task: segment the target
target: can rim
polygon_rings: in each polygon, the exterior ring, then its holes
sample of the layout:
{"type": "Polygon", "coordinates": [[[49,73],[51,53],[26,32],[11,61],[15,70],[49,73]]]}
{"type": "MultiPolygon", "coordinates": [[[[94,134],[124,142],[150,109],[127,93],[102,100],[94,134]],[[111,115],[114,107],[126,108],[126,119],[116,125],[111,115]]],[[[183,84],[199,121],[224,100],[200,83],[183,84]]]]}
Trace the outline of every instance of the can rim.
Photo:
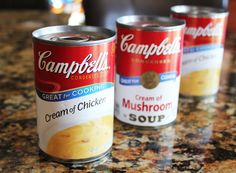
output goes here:
{"type": "Polygon", "coordinates": [[[89,26],[77,26],[61,25],[58,25],[54,26],[50,26],[41,28],[33,31],[32,34],[33,39],[42,42],[49,44],[56,45],[75,46],[80,46],[93,45],[105,43],[115,40],[116,36],[116,35],[115,31],[105,28],[101,27],[89,26]],[[93,32],[98,32],[103,33],[107,35],[107,37],[103,39],[101,39],[90,41],[83,41],[85,42],[78,41],[74,41],[72,40],[63,42],[58,39],[59,40],[51,40],[43,38],[41,37],[48,34],[52,34],[63,33],[66,32],[70,33],[74,33],[93,32]]]}
{"type": "Polygon", "coordinates": [[[227,10],[222,8],[217,8],[205,6],[201,6],[183,5],[175,5],[170,8],[171,12],[172,13],[181,15],[185,16],[196,17],[209,17],[213,18],[224,17],[228,16],[228,14],[229,14],[227,10]]]}
{"type": "Polygon", "coordinates": [[[182,20],[169,18],[167,17],[151,15],[129,15],[120,17],[116,20],[116,25],[128,28],[132,28],[137,29],[149,31],[162,31],[177,30],[181,29],[185,27],[185,22],[182,20]],[[169,26],[148,26],[141,26],[129,24],[130,23],[137,21],[145,21],[150,22],[150,21],[163,23],[170,24],[169,26]]]}

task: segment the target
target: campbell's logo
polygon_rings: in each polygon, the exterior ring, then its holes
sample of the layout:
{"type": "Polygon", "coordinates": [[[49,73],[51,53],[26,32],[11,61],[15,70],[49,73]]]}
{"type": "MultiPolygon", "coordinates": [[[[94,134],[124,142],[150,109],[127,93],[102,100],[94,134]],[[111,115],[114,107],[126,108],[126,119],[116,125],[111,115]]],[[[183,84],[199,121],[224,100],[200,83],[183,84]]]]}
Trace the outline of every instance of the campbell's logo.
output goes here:
{"type": "Polygon", "coordinates": [[[133,34],[130,34],[126,35],[122,35],[121,37],[120,50],[123,52],[131,53],[133,54],[144,55],[146,60],[147,58],[148,60],[149,56],[155,55],[159,56],[160,55],[167,55],[176,54],[180,52],[181,50],[181,37],[177,37],[171,42],[169,38],[168,37],[166,38],[158,45],[154,43],[146,44],[139,44],[131,43],[131,41],[135,39],[134,35],[133,34]]]}
{"type": "Polygon", "coordinates": [[[222,35],[223,31],[222,28],[223,30],[223,24],[221,23],[219,23],[215,25],[213,23],[209,23],[206,27],[186,27],[185,34],[186,35],[190,35],[194,38],[201,37],[207,37],[218,36],[222,35]]]}
{"type": "Polygon", "coordinates": [[[38,68],[43,71],[43,70],[49,72],[53,73],[64,74],[66,75],[65,78],[69,78],[72,75],[76,73],[78,74],[89,73],[93,73],[108,70],[111,68],[108,65],[107,56],[108,58],[108,52],[101,52],[96,60],[95,59],[91,60],[93,56],[92,54],[88,54],[80,63],[75,61],[73,61],[69,63],[62,62],[58,62],[47,60],[51,58],[52,58],[52,52],[50,51],[46,51],[42,52],[38,52],[39,57],[38,64],[38,68]]]}

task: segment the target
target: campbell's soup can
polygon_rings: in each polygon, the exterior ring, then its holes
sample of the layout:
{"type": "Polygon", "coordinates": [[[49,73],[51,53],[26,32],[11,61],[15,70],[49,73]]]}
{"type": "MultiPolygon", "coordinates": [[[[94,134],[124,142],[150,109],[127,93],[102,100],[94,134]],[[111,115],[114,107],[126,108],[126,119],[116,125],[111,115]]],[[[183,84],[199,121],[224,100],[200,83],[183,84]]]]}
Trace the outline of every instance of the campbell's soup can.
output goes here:
{"type": "Polygon", "coordinates": [[[37,115],[37,127],[39,138],[39,146],[43,153],[60,162],[71,163],[85,163],[97,160],[108,154],[112,145],[113,138],[114,90],[114,68],[115,46],[115,33],[107,29],[87,26],[53,26],[39,29],[33,32],[34,63],[37,115]]]}
{"type": "Polygon", "coordinates": [[[189,6],[182,5],[178,6],[173,6],[171,9],[171,16],[174,18],[184,20],[186,21],[186,25],[184,41],[184,45],[182,65],[182,74],[181,79],[180,94],[183,96],[199,98],[204,97],[215,95],[218,91],[220,78],[221,66],[223,59],[223,55],[225,38],[227,22],[228,13],[225,9],[220,9],[207,7],[189,6]]]}
{"type": "Polygon", "coordinates": [[[116,77],[115,102],[115,116],[121,121],[133,125],[145,127],[158,127],[172,123],[176,120],[178,103],[182,53],[184,28],[185,24],[183,21],[162,17],[137,15],[136,15],[132,16],[124,16],[117,19],[117,42],[116,77]]]}

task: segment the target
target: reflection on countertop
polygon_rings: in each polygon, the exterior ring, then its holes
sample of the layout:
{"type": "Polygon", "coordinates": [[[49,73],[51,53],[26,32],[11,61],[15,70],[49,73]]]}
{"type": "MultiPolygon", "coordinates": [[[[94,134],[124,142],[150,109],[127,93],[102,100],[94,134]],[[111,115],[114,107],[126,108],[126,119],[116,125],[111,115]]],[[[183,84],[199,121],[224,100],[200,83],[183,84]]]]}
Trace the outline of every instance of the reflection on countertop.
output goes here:
{"type": "Polygon", "coordinates": [[[208,99],[203,101],[195,102],[184,99],[180,99],[178,117],[175,125],[160,129],[138,129],[115,120],[114,142],[111,155],[107,160],[77,168],[71,167],[47,160],[46,158],[39,153],[38,140],[36,130],[35,94],[34,89],[33,62],[31,32],[37,28],[50,25],[67,24],[68,16],[64,15],[55,15],[44,12],[36,11],[27,11],[13,12],[6,11],[0,13],[0,80],[0,172],[115,172],[119,173],[126,172],[172,172],[197,173],[210,172],[214,173],[217,172],[232,173],[236,172],[236,35],[230,34],[228,36],[223,67],[221,86],[220,90],[214,101],[208,99]]]}

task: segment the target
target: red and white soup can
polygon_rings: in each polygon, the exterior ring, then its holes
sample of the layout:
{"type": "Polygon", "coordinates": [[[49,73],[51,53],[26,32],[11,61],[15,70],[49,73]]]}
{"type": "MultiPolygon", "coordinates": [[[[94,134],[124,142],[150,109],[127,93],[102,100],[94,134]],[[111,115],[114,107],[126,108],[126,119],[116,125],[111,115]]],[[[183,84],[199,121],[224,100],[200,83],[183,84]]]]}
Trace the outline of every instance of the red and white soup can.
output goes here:
{"type": "Polygon", "coordinates": [[[183,58],[182,63],[182,74],[181,79],[180,94],[183,96],[199,98],[204,97],[215,95],[218,92],[221,68],[222,63],[227,22],[228,14],[227,10],[207,7],[179,5],[171,7],[171,14],[172,18],[184,20],[186,23],[185,35],[184,40],[183,58]]]}
{"type": "Polygon", "coordinates": [[[103,28],[84,26],[53,26],[39,29],[33,32],[34,63],[37,113],[37,128],[39,136],[39,146],[42,151],[57,161],[67,163],[85,163],[97,160],[109,153],[113,141],[114,89],[114,70],[115,48],[115,32],[103,28]]]}
{"type": "Polygon", "coordinates": [[[182,21],[168,18],[152,16],[135,15],[133,16],[125,16],[117,19],[117,41],[116,78],[115,101],[115,116],[121,121],[133,125],[145,127],[160,127],[176,121],[178,102],[182,54],[184,29],[185,23],[182,21]]]}

